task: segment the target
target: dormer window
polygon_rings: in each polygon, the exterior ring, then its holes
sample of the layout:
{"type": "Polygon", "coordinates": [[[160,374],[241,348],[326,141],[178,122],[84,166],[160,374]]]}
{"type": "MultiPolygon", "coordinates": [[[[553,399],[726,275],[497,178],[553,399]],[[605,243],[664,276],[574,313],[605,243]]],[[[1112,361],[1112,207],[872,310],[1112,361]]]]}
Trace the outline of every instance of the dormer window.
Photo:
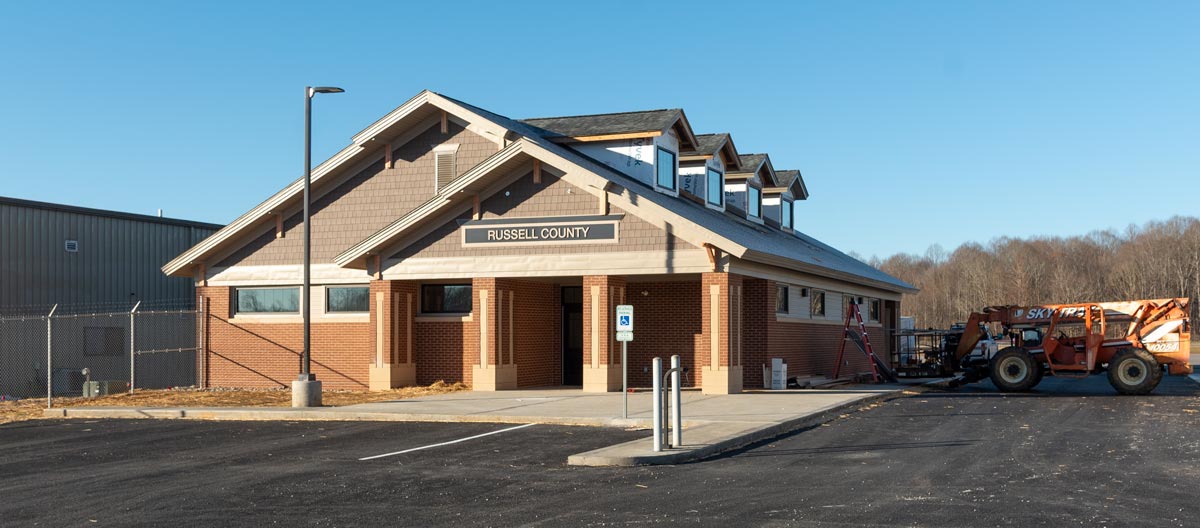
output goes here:
{"type": "Polygon", "coordinates": [[[677,173],[676,154],[668,150],[662,148],[658,148],[656,162],[656,185],[661,188],[673,191],[677,190],[677,173]]]}
{"type": "Polygon", "coordinates": [[[785,229],[792,229],[793,210],[793,202],[784,198],[781,202],[781,226],[785,229]]]}
{"type": "Polygon", "coordinates": [[[762,213],[762,190],[756,187],[748,185],[747,188],[747,215],[752,218],[761,219],[762,213]]]}
{"type": "Polygon", "coordinates": [[[708,168],[706,174],[706,200],[708,204],[717,207],[723,206],[724,198],[724,190],[725,186],[723,173],[712,168],[708,168]]]}

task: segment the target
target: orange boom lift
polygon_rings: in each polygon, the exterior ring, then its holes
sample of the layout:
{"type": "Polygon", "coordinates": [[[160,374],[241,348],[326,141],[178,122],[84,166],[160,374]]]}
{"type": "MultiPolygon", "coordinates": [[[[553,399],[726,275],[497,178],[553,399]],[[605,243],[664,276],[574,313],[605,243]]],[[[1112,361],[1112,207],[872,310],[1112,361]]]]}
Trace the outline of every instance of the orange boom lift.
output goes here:
{"type": "Polygon", "coordinates": [[[1191,374],[1189,303],[1187,297],[1149,300],[1028,306],[993,306],[971,315],[953,352],[952,362],[963,375],[964,382],[978,381],[987,376],[1002,392],[1027,391],[1037,385],[1045,375],[1065,377],[1081,377],[1106,372],[1111,385],[1121,394],[1147,394],[1154,390],[1164,374],[1181,375],[1191,374]],[[1000,323],[1013,344],[992,354],[980,354],[976,347],[984,334],[984,324],[1000,323]]]}

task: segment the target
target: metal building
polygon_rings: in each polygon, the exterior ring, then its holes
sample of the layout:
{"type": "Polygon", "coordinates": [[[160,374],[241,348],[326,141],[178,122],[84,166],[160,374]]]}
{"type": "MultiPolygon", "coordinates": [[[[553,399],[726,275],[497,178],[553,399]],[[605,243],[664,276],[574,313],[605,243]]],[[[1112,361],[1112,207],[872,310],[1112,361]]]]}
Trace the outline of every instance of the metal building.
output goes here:
{"type": "Polygon", "coordinates": [[[165,276],[159,271],[162,265],[222,227],[214,224],[0,197],[0,313],[31,313],[57,304],[66,309],[98,311],[111,309],[126,310],[136,301],[147,303],[194,303],[194,287],[191,279],[165,276]]]}

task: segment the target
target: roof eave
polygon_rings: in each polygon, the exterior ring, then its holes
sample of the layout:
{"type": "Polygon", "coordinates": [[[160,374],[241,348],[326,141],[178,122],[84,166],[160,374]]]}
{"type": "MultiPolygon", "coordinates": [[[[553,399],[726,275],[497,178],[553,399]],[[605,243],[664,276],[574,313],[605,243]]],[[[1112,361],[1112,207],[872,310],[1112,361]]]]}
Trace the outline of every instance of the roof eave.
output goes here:
{"type": "Polygon", "coordinates": [[[795,270],[854,283],[871,286],[887,291],[906,294],[917,294],[918,289],[906,284],[896,284],[836,270],[772,254],[754,250],[747,250],[741,258],[746,260],[795,270]]]}

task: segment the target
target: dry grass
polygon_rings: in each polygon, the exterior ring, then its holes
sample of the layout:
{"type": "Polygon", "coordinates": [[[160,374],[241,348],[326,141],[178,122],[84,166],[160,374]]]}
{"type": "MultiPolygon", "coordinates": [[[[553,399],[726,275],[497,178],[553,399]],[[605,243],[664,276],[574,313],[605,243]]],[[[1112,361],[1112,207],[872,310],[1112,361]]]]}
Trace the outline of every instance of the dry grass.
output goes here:
{"type": "MultiPolygon", "coordinates": [[[[54,407],[88,407],[93,406],[116,407],[282,407],[291,405],[291,394],[289,389],[202,389],[181,388],[165,390],[140,390],[133,394],[126,393],[89,399],[81,398],[55,398],[54,407]]],[[[372,392],[327,390],[321,395],[325,406],[341,406],[419,397],[468,390],[468,386],[461,383],[450,384],[440,381],[429,386],[400,388],[387,391],[372,392]]],[[[42,417],[46,402],[43,397],[12,402],[0,402],[0,424],[38,418],[42,417]]]]}

